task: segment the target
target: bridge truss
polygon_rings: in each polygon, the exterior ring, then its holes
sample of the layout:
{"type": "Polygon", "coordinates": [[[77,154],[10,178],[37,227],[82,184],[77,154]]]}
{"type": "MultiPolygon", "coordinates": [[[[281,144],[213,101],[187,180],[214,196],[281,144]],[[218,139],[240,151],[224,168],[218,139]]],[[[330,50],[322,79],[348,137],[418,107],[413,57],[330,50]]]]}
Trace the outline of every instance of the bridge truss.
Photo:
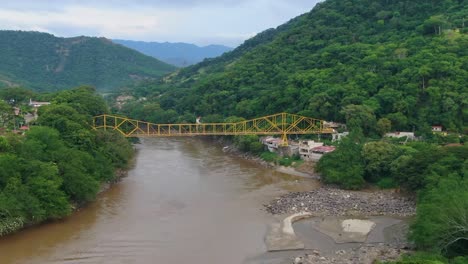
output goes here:
{"type": "Polygon", "coordinates": [[[232,123],[204,123],[196,124],[192,123],[170,124],[159,124],[136,120],[120,116],[105,114],[93,117],[93,129],[109,129],[117,131],[126,137],[169,137],[192,136],[227,135],[281,135],[284,145],[287,145],[287,135],[294,134],[329,134],[333,133],[333,129],[325,128],[323,120],[316,119],[288,113],[281,113],[253,119],[232,123]]]}

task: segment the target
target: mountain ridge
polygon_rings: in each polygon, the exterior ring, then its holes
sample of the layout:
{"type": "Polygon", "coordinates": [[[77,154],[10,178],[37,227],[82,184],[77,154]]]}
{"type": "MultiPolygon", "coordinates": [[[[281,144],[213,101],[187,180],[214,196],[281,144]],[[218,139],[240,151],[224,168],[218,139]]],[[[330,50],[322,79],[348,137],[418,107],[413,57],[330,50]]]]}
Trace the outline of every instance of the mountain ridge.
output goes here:
{"type": "Polygon", "coordinates": [[[147,80],[156,78],[174,70],[173,66],[167,64],[128,48],[114,44],[110,39],[80,36],[68,38],[57,37],[48,33],[29,31],[0,30],[0,56],[3,60],[0,64],[0,74],[4,84],[11,83],[22,85],[43,91],[64,89],[84,84],[92,85],[100,89],[111,89],[134,83],[140,80],[147,80]]]}
{"type": "Polygon", "coordinates": [[[139,41],[116,39],[112,39],[113,42],[136,50],[144,54],[158,59],[178,67],[185,67],[202,61],[207,58],[211,58],[216,57],[224,53],[232,50],[233,48],[222,45],[211,44],[204,46],[199,46],[194,44],[181,42],[153,42],[139,41]]]}
{"type": "MultiPolygon", "coordinates": [[[[374,1],[328,0],[317,5],[312,11],[295,18],[275,29],[269,29],[248,40],[234,50],[214,59],[208,59],[198,64],[181,69],[165,77],[160,82],[138,89],[150,97],[154,93],[156,102],[165,111],[175,111],[180,114],[191,114],[222,117],[236,116],[247,118],[281,112],[299,113],[321,119],[345,122],[357,115],[389,120],[393,129],[399,131],[421,131],[430,132],[430,125],[439,124],[450,130],[461,131],[466,129],[464,122],[468,113],[465,108],[467,95],[466,84],[468,77],[467,30],[463,22],[468,10],[468,0],[451,0],[435,1],[418,0],[410,2],[388,0],[374,1]]],[[[364,130],[374,126],[370,124],[364,130]]]]}

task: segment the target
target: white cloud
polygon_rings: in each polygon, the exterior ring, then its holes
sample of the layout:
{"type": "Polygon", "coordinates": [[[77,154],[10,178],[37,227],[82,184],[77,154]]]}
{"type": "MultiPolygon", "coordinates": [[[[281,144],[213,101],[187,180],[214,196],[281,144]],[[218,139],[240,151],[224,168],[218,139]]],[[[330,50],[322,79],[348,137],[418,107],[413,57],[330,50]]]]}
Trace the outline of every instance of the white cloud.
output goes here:
{"type": "Polygon", "coordinates": [[[300,14],[309,11],[317,1],[298,0],[294,1],[280,0],[223,0],[219,1],[211,0],[153,0],[125,1],[121,0],[101,1],[91,1],[53,0],[51,1],[33,1],[29,7],[26,1],[16,1],[22,3],[15,5],[12,0],[0,8],[0,28],[5,29],[45,31],[60,36],[68,37],[78,35],[104,36],[110,38],[115,38],[152,41],[181,41],[202,44],[209,44],[220,43],[235,46],[259,32],[271,27],[275,27],[300,14]]]}

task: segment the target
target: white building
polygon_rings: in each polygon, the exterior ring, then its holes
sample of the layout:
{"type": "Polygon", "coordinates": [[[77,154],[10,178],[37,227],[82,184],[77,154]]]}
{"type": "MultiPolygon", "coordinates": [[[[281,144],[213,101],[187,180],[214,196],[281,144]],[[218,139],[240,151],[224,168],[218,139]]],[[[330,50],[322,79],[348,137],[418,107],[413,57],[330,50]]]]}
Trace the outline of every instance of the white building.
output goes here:
{"type": "Polygon", "coordinates": [[[299,144],[299,154],[302,159],[307,160],[312,160],[312,149],[316,147],[323,146],[323,142],[316,142],[312,140],[308,140],[310,141],[301,141],[299,144]]]}
{"type": "Polygon", "coordinates": [[[406,137],[410,140],[414,140],[416,139],[414,133],[415,132],[390,132],[392,133],[387,133],[386,132],[385,137],[399,138],[406,137]]]}
{"type": "Polygon", "coordinates": [[[272,136],[268,136],[266,137],[261,139],[261,142],[267,147],[270,152],[277,152],[278,149],[283,143],[282,139],[273,137],[272,136]]]}
{"type": "Polygon", "coordinates": [[[35,108],[37,108],[44,105],[48,105],[52,104],[50,102],[46,102],[32,101],[32,99],[30,99],[29,106],[31,106],[35,108]]]}
{"type": "Polygon", "coordinates": [[[348,136],[349,134],[349,132],[343,132],[341,133],[333,133],[332,136],[332,141],[339,141],[344,137],[348,136]]]}

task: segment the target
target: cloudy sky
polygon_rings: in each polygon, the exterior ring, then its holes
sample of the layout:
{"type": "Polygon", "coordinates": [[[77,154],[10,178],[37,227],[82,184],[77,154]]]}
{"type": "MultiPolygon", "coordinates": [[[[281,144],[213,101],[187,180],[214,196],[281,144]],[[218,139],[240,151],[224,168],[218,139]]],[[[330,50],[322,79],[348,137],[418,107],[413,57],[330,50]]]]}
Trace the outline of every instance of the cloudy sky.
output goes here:
{"type": "Polygon", "coordinates": [[[298,15],[310,11],[319,0],[107,0],[0,0],[0,29],[29,30],[48,32],[57,36],[68,37],[80,35],[148,41],[190,42],[200,45],[215,44],[222,44],[234,47],[240,44],[246,39],[268,28],[275,27],[298,15]]]}

